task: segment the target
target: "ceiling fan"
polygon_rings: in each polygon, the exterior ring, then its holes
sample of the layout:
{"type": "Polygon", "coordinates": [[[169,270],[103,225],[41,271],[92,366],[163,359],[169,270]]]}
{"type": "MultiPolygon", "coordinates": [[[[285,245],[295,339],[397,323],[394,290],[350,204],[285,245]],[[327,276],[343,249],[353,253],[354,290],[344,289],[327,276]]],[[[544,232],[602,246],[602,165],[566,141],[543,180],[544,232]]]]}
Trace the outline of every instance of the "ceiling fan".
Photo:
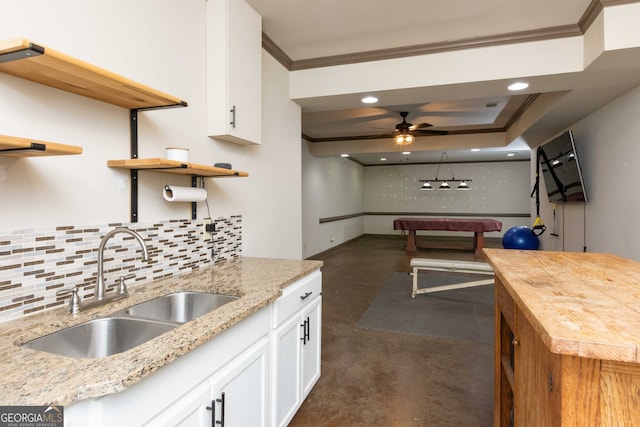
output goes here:
{"type": "Polygon", "coordinates": [[[407,111],[403,111],[399,113],[402,118],[402,122],[397,124],[394,131],[398,134],[393,138],[397,145],[409,145],[415,141],[415,136],[436,135],[445,135],[449,132],[445,131],[427,129],[434,126],[428,123],[422,123],[417,125],[413,125],[405,120],[409,113],[407,111]]]}

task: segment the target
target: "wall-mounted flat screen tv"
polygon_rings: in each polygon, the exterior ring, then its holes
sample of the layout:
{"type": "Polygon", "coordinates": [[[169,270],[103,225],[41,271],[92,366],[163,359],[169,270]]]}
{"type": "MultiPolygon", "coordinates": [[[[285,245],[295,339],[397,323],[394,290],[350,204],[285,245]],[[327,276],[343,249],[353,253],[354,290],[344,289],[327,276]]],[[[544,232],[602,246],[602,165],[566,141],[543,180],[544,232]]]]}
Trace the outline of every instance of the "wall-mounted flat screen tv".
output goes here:
{"type": "Polygon", "coordinates": [[[538,148],[538,159],[541,163],[542,171],[548,196],[549,202],[587,202],[587,196],[573,136],[571,130],[568,130],[538,148]]]}

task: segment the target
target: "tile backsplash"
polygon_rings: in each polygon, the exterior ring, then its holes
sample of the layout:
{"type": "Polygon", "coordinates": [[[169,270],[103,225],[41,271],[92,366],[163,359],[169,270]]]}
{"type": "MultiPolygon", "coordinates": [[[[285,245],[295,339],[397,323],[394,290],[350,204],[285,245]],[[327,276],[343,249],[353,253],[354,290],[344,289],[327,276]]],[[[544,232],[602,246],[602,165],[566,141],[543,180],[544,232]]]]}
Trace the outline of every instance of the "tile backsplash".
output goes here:
{"type": "Polygon", "coordinates": [[[143,237],[149,253],[149,261],[143,261],[141,248],[132,236],[122,233],[115,234],[108,242],[104,251],[104,273],[107,290],[112,289],[118,277],[135,273],[135,278],[128,281],[129,287],[156,279],[188,272],[195,268],[241,255],[242,217],[238,216],[215,218],[216,230],[211,241],[203,241],[202,220],[170,220],[151,223],[120,223],[86,226],[61,226],[53,228],[0,231],[0,322],[17,318],[64,304],[64,299],[56,296],[56,292],[64,288],[79,287],[82,299],[93,296],[97,275],[98,246],[106,233],[117,227],[126,227],[137,232],[143,237]]]}

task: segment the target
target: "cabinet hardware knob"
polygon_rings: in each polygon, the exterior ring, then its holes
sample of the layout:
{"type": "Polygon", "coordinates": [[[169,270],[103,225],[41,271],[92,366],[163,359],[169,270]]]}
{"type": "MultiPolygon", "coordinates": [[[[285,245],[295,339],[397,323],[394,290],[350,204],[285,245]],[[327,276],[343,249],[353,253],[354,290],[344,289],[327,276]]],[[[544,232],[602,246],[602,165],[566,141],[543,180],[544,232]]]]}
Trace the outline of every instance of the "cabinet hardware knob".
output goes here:
{"type": "Polygon", "coordinates": [[[512,344],[515,346],[519,346],[520,344],[519,340],[516,338],[515,337],[512,341],[512,344]]]}

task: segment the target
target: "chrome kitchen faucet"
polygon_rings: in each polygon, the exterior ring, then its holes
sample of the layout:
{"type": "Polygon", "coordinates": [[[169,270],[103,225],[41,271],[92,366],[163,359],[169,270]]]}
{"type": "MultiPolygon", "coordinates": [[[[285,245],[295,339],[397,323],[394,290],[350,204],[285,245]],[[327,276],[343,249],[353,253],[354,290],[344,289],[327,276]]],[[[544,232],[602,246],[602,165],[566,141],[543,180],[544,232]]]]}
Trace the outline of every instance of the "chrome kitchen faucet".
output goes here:
{"type": "Polygon", "coordinates": [[[106,296],[106,288],[104,278],[104,271],[103,267],[104,261],[104,250],[108,241],[115,235],[121,233],[128,234],[134,237],[142,248],[143,254],[142,260],[148,260],[149,256],[147,247],[142,237],[136,232],[127,228],[122,227],[118,227],[107,233],[102,239],[98,248],[98,265],[97,280],[94,293],[94,300],[87,302],[81,302],[79,297],[77,288],[59,290],[55,295],[62,296],[70,296],[69,312],[73,314],[77,313],[83,309],[88,309],[93,307],[100,306],[112,301],[116,301],[128,297],[128,291],[124,280],[135,277],[134,275],[120,276],[118,286],[114,295],[106,296]]]}
{"type": "Polygon", "coordinates": [[[105,291],[106,287],[104,281],[103,265],[104,249],[108,240],[116,234],[121,233],[129,234],[135,238],[141,246],[143,253],[142,259],[146,261],[149,259],[147,247],[142,238],[138,233],[127,228],[119,227],[107,233],[103,238],[98,249],[98,266],[97,281],[95,289],[95,300],[101,300],[105,298],[105,291]]]}

